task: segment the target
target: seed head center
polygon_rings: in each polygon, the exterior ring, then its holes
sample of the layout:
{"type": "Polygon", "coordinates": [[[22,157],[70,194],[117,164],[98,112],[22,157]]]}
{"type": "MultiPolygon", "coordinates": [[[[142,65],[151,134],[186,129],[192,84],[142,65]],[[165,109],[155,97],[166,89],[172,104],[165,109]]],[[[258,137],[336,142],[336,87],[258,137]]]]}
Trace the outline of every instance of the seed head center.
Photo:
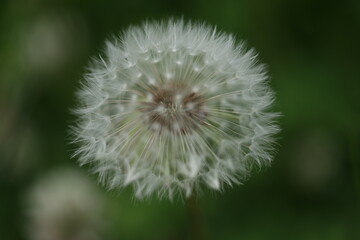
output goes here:
{"type": "Polygon", "coordinates": [[[198,125],[204,122],[207,114],[204,109],[204,98],[200,93],[192,91],[191,89],[182,86],[174,85],[168,85],[170,86],[154,87],[149,94],[150,96],[147,101],[142,102],[141,111],[146,114],[146,122],[150,128],[156,131],[160,131],[167,130],[173,133],[186,133],[198,127],[198,125]]]}

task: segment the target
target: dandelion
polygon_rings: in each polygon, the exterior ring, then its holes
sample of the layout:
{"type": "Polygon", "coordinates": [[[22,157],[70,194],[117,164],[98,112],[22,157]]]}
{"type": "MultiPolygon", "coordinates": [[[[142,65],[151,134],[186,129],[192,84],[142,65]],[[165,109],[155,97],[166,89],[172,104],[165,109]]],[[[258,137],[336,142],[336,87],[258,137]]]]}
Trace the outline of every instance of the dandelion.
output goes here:
{"type": "Polygon", "coordinates": [[[212,189],[221,190],[223,186],[242,182],[249,174],[254,165],[261,167],[271,162],[273,135],[279,131],[275,121],[278,114],[271,112],[269,108],[273,101],[273,93],[266,83],[268,78],[263,65],[257,63],[255,50],[246,51],[243,43],[237,44],[233,36],[222,32],[204,24],[196,24],[170,20],[165,22],[148,22],[139,27],[131,27],[118,38],[106,43],[105,55],[96,59],[84,78],[83,87],[78,91],[79,105],[75,111],[79,123],[73,128],[74,140],[80,146],[75,153],[81,164],[90,164],[99,175],[100,181],[110,189],[122,188],[129,185],[133,187],[136,196],[140,198],[156,193],[159,197],[166,196],[171,198],[177,193],[188,196],[206,186],[212,189]]]}
{"type": "Polygon", "coordinates": [[[80,173],[72,169],[61,169],[50,173],[36,183],[30,190],[26,199],[27,209],[27,215],[29,219],[27,227],[27,234],[31,240],[99,240],[103,225],[102,213],[104,205],[104,200],[91,182],[84,176],[80,173]]]}

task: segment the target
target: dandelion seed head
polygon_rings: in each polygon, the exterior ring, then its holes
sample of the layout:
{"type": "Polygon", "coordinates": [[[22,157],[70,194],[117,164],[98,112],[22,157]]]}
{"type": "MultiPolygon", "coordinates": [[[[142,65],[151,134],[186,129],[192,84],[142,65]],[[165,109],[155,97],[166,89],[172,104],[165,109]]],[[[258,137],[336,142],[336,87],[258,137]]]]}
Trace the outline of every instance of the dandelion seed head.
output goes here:
{"type": "Polygon", "coordinates": [[[268,78],[263,66],[257,63],[256,56],[253,50],[247,51],[243,44],[237,44],[231,35],[219,32],[204,24],[196,24],[170,20],[170,21],[146,23],[139,27],[131,27],[120,36],[107,44],[105,55],[96,61],[84,77],[83,86],[78,92],[80,104],[75,111],[79,119],[78,123],[73,129],[74,141],[80,143],[76,154],[81,164],[91,163],[102,182],[111,189],[120,188],[130,185],[134,188],[135,195],[140,198],[156,193],[161,197],[165,196],[171,198],[177,193],[187,196],[205,186],[214,189],[222,189],[224,185],[242,182],[249,174],[253,165],[261,166],[268,165],[272,159],[273,136],[279,131],[275,120],[278,114],[269,111],[273,100],[273,93],[266,83],[268,78]]]}
{"type": "Polygon", "coordinates": [[[30,190],[26,196],[26,214],[28,219],[27,226],[27,234],[30,240],[58,240],[65,239],[94,240],[99,238],[104,229],[103,218],[103,214],[105,202],[101,194],[87,177],[72,169],[57,169],[39,180],[30,190]]]}

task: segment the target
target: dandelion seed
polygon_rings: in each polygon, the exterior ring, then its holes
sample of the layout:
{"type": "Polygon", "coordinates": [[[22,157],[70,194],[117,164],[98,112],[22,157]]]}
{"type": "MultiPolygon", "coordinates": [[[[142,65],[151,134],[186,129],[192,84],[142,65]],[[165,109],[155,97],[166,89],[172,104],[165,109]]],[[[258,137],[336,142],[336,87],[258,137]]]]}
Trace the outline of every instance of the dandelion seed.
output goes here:
{"type": "Polygon", "coordinates": [[[120,38],[112,42],[107,42],[107,50],[104,57],[94,63],[83,82],[83,87],[78,93],[80,104],[76,110],[79,121],[74,130],[74,141],[79,143],[80,147],[75,153],[81,164],[91,164],[99,175],[101,181],[111,189],[122,188],[131,184],[137,197],[145,197],[154,193],[171,198],[176,192],[187,196],[205,186],[219,190],[226,184],[240,183],[247,177],[254,165],[262,166],[270,164],[273,139],[278,130],[275,120],[278,114],[271,112],[269,108],[273,101],[273,93],[267,84],[267,77],[263,65],[257,64],[254,50],[246,51],[243,44],[237,44],[231,35],[220,33],[208,26],[178,21],[146,23],[139,27],[130,27],[120,38]]]}

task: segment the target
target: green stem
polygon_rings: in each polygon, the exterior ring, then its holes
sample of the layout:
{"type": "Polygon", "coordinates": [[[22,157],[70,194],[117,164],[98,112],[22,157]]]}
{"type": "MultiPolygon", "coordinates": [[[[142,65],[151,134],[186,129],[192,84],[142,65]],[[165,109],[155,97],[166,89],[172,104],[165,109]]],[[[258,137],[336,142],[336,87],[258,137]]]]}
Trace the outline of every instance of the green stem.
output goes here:
{"type": "Polygon", "coordinates": [[[188,218],[190,237],[191,240],[203,240],[207,239],[205,232],[203,218],[196,198],[196,194],[192,194],[190,197],[185,200],[186,202],[186,207],[188,218]]]}
{"type": "Polygon", "coordinates": [[[356,200],[356,204],[359,204],[360,198],[360,163],[359,165],[360,158],[360,154],[359,149],[360,145],[359,136],[359,132],[355,128],[350,134],[349,144],[349,148],[351,164],[353,182],[355,190],[356,200]]]}

